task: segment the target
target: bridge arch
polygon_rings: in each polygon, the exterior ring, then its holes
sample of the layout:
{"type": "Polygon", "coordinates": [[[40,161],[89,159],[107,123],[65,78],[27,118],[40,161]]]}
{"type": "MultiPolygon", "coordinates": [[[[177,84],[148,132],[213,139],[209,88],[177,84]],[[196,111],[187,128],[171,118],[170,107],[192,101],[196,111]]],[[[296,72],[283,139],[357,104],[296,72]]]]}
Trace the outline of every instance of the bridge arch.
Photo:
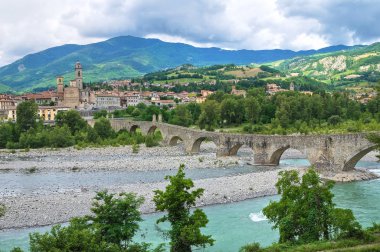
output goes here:
{"type": "Polygon", "coordinates": [[[152,125],[148,130],[147,134],[154,134],[157,128],[157,126],[156,125],[152,125]]]}
{"type": "MultiPolygon", "coordinates": [[[[285,145],[287,146],[283,146],[277,149],[271,154],[269,162],[272,165],[279,165],[280,163],[281,158],[282,158],[284,153],[289,150],[294,150],[292,151],[298,152],[301,157],[297,157],[296,159],[300,158],[303,159],[305,158],[308,162],[310,166],[310,162],[311,163],[306,154],[307,154],[295,147],[289,146],[291,145],[285,145]]],[[[295,152],[296,156],[299,156],[296,154],[295,152]]]]}
{"type": "Polygon", "coordinates": [[[270,157],[269,163],[275,165],[279,165],[281,157],[286,150],[290,148],[290,146],[288,145],[286,146],[284,146],[279,148],[272,153],[270,157]]]}
{"type": "Polygon", "coordinates": [[[193,143],[192,141],[191,147],[191,151],[189,152],[194,153],[199,153],[200,151],[200,147],[203,141],[208,140],[212,141],[215,145],[216,146],[217,146],[217,142],[216,144],[215,141],[211,138],[204,136],[202,137],[198,137],[193,143]]]}
{"type": "Polygon", "coordinates": [[[176,146],[180,140],[181,141],[183,142],[183,139],[179,136],[172,136],[169,141],[169,146],[176,146]]]}
{"type": "Polygon", "coordinates": [[[228,150],[228,155],[231,156],[236,156],[239,150],[244,144],[240,143],[238,143],[234,145],[228,150]]]}
{"type": "Polygon", "coordinates": [[[344,162],[343,171],[348,171],[353,170],[358,162],[367,154],[372,151],[376,149],[376,146],[375,145],[365,148],[362,149],[357,152],[346,161],[344,162]]]}
{"type": "Polygon", "coordinates": [[[129,130],[130,133],[136,133],[136,131],[139,127],[140,129],[140,126],[135,124],[131,126],[129,130]]]}

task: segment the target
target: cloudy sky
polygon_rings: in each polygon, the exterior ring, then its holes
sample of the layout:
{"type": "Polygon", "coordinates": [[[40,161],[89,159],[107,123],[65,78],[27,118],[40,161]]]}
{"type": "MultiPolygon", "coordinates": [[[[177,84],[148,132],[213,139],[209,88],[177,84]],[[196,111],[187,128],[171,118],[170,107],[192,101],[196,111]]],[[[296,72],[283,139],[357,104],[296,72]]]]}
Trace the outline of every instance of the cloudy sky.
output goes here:
{"type": "Polygon", "coordinates": [[[131,35],[150,38],[156,38],[172,42],[182,42],[203,47],[215,46],[227,49],[272,49],[276,48],[297,50],[322,48],[326,46],[340,44],[368,44],[380,40],[380,26],[378,22],[380,15],[380,0],[47,0],[0,0],[0,66],[10,63],[24,55],[51,47],[69,43],[86,44],[122,35],[131,35]]]}

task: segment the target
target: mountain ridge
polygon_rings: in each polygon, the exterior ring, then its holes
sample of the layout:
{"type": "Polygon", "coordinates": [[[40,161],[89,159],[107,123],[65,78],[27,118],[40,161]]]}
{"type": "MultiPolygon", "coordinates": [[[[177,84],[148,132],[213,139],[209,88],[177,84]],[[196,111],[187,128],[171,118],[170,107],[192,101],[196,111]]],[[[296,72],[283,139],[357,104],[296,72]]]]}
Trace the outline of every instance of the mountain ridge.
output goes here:
{"type": "Polygon", "coordinates": [[[120,36],[103,41],[85,45],[68,44],[49,48],[36,53],[30,54],[8,65],[0,67],[0,91],[6,89],[16,91],[28,91],[38,88],[45,88],[55,85],[55,76],[61,75],[68,79],[73,78],[73,66],[76,61],[80,61],[84,67],[84,82],[102,81],[111,79],[130,78],[141,76],[147,73],[174,67],[184,64],[190,64],[201,66],[220,64],[234,64],[241,65],[255,63],[259,64],[303,56],[342,50],[349,50],[362,46],[348,46],[340,45],[328,47],[317,50],[307,50],[297,51],[277,49],[271,50],[227,50],[215,47],[209,48],[201,48],[182,43],[175,43],[165,42],[158,39],[149,39],[130,36],[120,36]]]}

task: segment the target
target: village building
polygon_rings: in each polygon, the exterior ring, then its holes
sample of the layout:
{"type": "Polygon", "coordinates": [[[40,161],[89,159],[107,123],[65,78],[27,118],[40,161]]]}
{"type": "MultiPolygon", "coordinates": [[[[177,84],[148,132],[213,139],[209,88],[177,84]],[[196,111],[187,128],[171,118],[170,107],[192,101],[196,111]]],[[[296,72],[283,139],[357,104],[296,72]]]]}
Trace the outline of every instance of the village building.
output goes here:
{"type": "Polygon", "coordinates": [[[95,104],[97,108],[120,108],[121,106],[121,101],[120,96],[112,94],[100,94],[96,95],[96,102],[95,104]]]}
{"type": "Polygon", "coordinates": [[[38,109],[38,115],[40,119],[46,122],[51,121],[55,121],[55,118],[58,113],[64,111],[62,112],[67,111],[71,108],[68,107],[60,106],[39,106],[38,109]]]}
{"type": "Polygon", "coordinates": [[[122,98],[125,100],[125,107],[132,106],[136,106],[144,100],[140,92],[136,93],[129,93],[122,98]]]}

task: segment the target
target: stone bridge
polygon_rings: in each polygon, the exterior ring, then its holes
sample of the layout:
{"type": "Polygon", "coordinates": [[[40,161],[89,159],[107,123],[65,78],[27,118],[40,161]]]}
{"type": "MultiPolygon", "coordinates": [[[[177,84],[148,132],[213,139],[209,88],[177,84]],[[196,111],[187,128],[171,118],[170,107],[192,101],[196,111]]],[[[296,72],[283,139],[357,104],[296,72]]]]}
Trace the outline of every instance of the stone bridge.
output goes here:
{"type": "MultiPolygon", "coordinates": [[[[262,165],[278,165],[282,154],[289,148],[298,150],[306,156],[310,163],[316,167],[320,172],[339,172],[352,170],[360,159],[375,148],[374,144],[368,141],[365,133],[345,134],[317,135],[290,135],[286,136],[276,135],[240,134],[208,132],[154,121],[150,122],[146,121],[134,121],[126,119],[109,119],[114,130],[118,131],[124,129],[134,133],[138,127],[143,134],[153,134],[158,128],[163,136],[163,144],[173,146],[181,140],[184,144],[186,153],[190,154],[199,152],[201,143],[206,139],[215,143],[217,149],[216,156],[231,156],[236,155],[240,147],[247,146],[253,150],[254,163],[262,165]]],[[[88,124],[93,125],[95,122],[90,120],[88,124]]]]}

